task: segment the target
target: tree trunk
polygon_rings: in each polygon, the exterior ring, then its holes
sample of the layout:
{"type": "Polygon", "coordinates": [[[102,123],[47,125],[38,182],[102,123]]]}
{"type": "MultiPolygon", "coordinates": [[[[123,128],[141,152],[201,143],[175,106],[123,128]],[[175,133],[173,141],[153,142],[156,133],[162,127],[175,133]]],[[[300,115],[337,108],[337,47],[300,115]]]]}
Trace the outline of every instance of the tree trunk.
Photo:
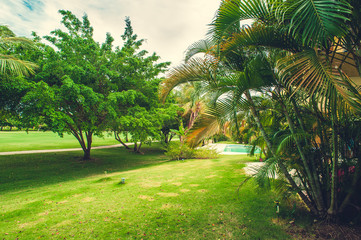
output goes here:
{"type": "Polygon", "coordinates": [[[83,161],[84,160],[86,161],[91,159],[90,152],[91,152],[92,140],[92,135],[93,133],[89,131],[90,132],[85,132],[86,140],[86,147],[87,148],[83,149],[84,153],[83,161]]]}
{"type": "Polygon", "coordinates": [[[272,144],[260,120],[258,114],[256,110],[255,105],[252,99],[249,91],[246,91],[245,94],[247,100],[249,101],[250,105],[251,113],[256,123],[259,128],[269,150],[273,157],[275,157],[278,161],[278,165],[281,171],[289,182],[294,190],[296,190],[298,194],[313,214],[318,214],[318,212],[315,208],[313,204],[302,191],[297,185],[290,174],[289,173],[285,165],[284,166],[283,160],[278,157],[275,153],[273,149],[272,144]]]}
{"type": "Polygon", "coordinates": [[[129,142],[128,136],[128,132],[125,132],[125,141],[128,142],[129,142]]]}
{"type": "Polygon", "coordinates": [[[334,109],[331,110],[332,130],[333,145],[332,143],[333,150],[332,169],[331,187],[331,191],[330,206],[328,210],[328,214],[331,215],[331,218],[337,214],[337,179],[338,159],[338,145],[337,124],[337,114],[334,109]]]}
{"type": "Polygon", "coordinates": [[[144,153],[140,151],[142,144],[142,142],[140,142],[137,149],[137,152],[143,155],[144,153]]]}
{"type": "Polygon", "coordinates": [[[130,147],[123,142],[120,137],[118,132],[114,131],[114,135],[116,140],[122,144],[126,149],[130,149],[130,147]]]}
{"type": "Polygon", "coordinates": [[[140,151],[141,145],[142,147],[142,142],[140,142],[139,145],[136,143],[134,143],[134,147],[133,151],[139,153],[143,155],[144,153],[140,151]]]}
{"type": "Polygon", "coordinates": [[[174,136],[173,134],[170,134],[168,142],[170,142],[174,136]]]}
{"type": "Polygon", "coordinates": [[[168,140],[169,134],[169,133],[165,134],[164,135],[165,139],[164,140],[165,144],[168,144],[169,142],[169,138],[168,140]]]}
{"type": "Polygon", "coordinates": [[[87,161],[91,159],[90,150],[91,149],[85,149],[84,151],[83,160],[87,161]]]}
{"type": "Polygon", "coordinates": [[[319,183],[315,178],[314,180],[314,176],[311,171],[305,155],[302,149],[302,147],[300,143],[296,137],[295,136],[295,127],[293,121],[289,116],[287,108],[282,99],[280,99],[280,103],[283,109],[283,111],[285,115],[292,135],[301,158],[303,166],[310,184],[311,191],[314,196],[314,199],[316,203],[318,211],[322,214],[323,213],[325,208],[320,186],[317,184],[319,183]]]}

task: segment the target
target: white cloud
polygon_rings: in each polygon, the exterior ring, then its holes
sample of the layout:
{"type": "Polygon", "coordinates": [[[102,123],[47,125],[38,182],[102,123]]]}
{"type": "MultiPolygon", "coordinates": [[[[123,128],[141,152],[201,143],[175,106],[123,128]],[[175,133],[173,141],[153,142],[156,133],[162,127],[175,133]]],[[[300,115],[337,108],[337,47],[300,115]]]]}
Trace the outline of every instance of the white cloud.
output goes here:
{"type": "Polygon", "coordinates": [[[95,39],[100,42],[104,41],[106,32],[110,32],[116,40],[116,44],[121,45],[120,37],[124,30],[124,20],[127,15],[131,18],[134,31],[139,37],[147,40],[143,47],[150,52],[155,52],[160,55],[163,61],[172,61],[174,66],[181,62],[184,52],[189,45],[198,40],[203,38],[208,30],[207,26],[211,21],[220,3],[220,0],[40,0],[0,0],[1,7],[0,14],[0,24],[7,24],[16,34],[29,37],[32,31],[37,32],[39,36],[49,35],[50,31],[61,27],[60,22],[61,16],[58,12],[59,9],[70,10],[80,18],[86,13],[94,29],[95,39]]]}

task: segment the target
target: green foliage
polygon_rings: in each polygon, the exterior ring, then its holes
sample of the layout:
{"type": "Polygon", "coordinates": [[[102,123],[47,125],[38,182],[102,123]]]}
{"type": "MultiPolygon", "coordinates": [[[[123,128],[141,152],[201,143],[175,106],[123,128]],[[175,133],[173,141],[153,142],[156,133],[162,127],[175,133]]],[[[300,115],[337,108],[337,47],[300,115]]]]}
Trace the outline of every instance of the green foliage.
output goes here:
{"type": "Polygon", "coordinates": [[[230,138],[223,134],[214,134],[216,135],[212,136],[213,141],[216,142],[225,141],[229,141],[230,139],[230,138]]]}
{"type": "Polygon", "coordinates": [[[273,172],[286,179],[288,183],[279,185],[288,192],[289,188],[298,194],[313,214],[322,217],[336,218],[342,216],[351,219],[353,214],[350,209],[359,207],[358,195],[361,172],[360,149],[360,130],[353,128],[359,124],[361,106],[361,95],[359,86],[353,83],[349,77],[361,77],[360,37],[360,2],[356,1],[273,0],[266,1],[260,0],[234,0],[222,2],[212,23],[207,40],[195,43],[188,50],[188,62],[174,69],[163,85],[163,97],[176,86],[185,82],[200,81],[209,87],[208,92],[215,97],[207,117],[203,119],[193,131],[193,139],[198,140],[205,137],[216,121],[239,139],[260,147],[270,163],[260,170],[259,179],[264,178],[273,172]],[[206,52],[206,58],[192,58],[195,54],[206,52]],[[240,26],[241,20],[250,20],[250,25],[240,26]]]}
{"type": "Polygon", "coordinates": [[[78,135],[78,131],[84,131],[91,132],[95,134],[100,134],[105,128],[105,122],[108,112],[109,107],[102,94],[95,93],[92,88],[79,84],[75,84],[69,77],[65,78],[60,87],[49,87],[46,83],[42,82],[35,85],[33,91],[29,92],[23,99],[24,102],[28,104],[24,111],[28,117],[39,115],[45,117],[45,123],[49,126],[52,131],[59,133],[59,135],[66,133],[70,133],[76,136],[78,135]]]}
{"type": "MultiPolygon", "coordinates": [[[[61,21],[66,30],[59,29],[52,31],[50,36],[44,36],[55,48],[38,43],[42,55],[37,52],[32,52],[28,57],[35,59],[41,67],[41,72],[33,78],[37,83],[33,84],[32,90],[23,100],[22,106],[24,114],[23,119],[30,123],[42,118],[52,131],[56,132],[60,135],[67,133],[73,134],[79,142],[84,151],[84,159],[89,159],[93,135],[101,135],[104,130],[111,130],[117,133],[124,131],[130,132],[134,142],[149,142],[153,139],[160,139],[160,128],[162,123],[155,116],[159,103],[157,93],[160,80],[156,78],[158,74],[164,71],[170,63],[156,63],[159,58],[155,53],[148,56],[146,51],[139,50],[144,40],[138,40],[133,31],[129,18],[125,19],[126,25],[125,31],[122,37],[124,43],[122,47],[116,47],[112,46],[114,39],[108,32],[105,42],[101,44],[93,40],[93,29],[86,14],[81,20],[69,11],[59,10],[63,17],[61,21]]],[[[36,42],[41,39],[34,34],[36,42]]]]}
{"type": "Polygon", "coordinates": [[[190,159],[195,158],[195,154],[196,150],[191,148],[187,145],[179,142],[170,142],[167,147],[166,150],[165,155],[169,157],[173,160],[179,160],[190,159]]]}
{"type": "Polygon", "coordinates": [[[169,157],[173,160],[195,159],[207,159],[218,158],[219,156],[215,149],[201,148],[195,149],[197,148],[191,148],[186,144],[179,142],[170,142],[167,147],[166,150],[165,155],[169,157]]]}
{"type": "Polygon", "coordinates": [[[163,108],[157,108],[156,112],[157,112],[158,117],[162,123],[162,127],[161,130],[162,134],[161,138],[164,143],[167,144],[173,138],[174,134],[171,129],[174,129],[179,128],[180,120],[181,116],[180,116],[183,111],[183,109],[178,106],[178,105],[170,103],[165,103],[163,108]]]}
{"type": "Polygon", "coordinates": [[[219,157],[220,156],[216,149],[208,148],[205,147],[201,148],[197,148],[195,152],[194,158],[199,159],[214,159],[219,157]]]}
{"type": "Polygon", "coordinates": [[[156,112],[145,111],[146,109],[138,106],[128,109],[128,114],[119,118],[119,124],[131,134],[133,142],[146,142],[150,143],[153,140],[159,140],[160,136],[161,121],[158,117],[156,112]]]}
{"type": "Polygon", "coordinates": [[[6,75],[0,75],[0,111],[4,114],[12,114],[16,117],[19,113],[19,103],[21,99],[26,93],[29,89],[30,88],[30,84],[22,77],[18,76],[19,77],[13,77],[6,75]]]}
{"type": "Polygon", "coordinates": [[[162,128],[167,135],[167,125],[172,124],[171,119],[175,117],[176,113],[168,103],[167,107],[160,106],[158,98],[158,89],[160,81],[157,77],[159,73],[164,72],[169,63],[156,63],[160,59],[155,53],[147,57],[147,51],[140,49],[144,39],[138,40],[137,35],[133,33],[130,19],[126,17],[126,27],[122,37],[124,44],[122,48],[116,48],[114,54],[111,54],[112,62],[111,72],[112,80],[112,86],[115,91],[110,93],[108,97],[114,109],[110,118],[110,127],[119,142],[123,142],[120,138],[121,133],[127,132],[132,135],[132,140],[135,144],[134,151],[140,152],[141,143],[149,143],[153,140],[160,140],[162,128]]]}
{"type": "Polygon", "coordinates": [[[7,26],[0,25],[0,74],[15,76],[27,76],[35,73],[34,70],[38,66],[32,62],[24,60],[22,56],[21,56],[24,51],[20,52],[15,50],[19,47],[23,50],[25,48],[29,48],[33,47],[34,42],[26,38],[21,37],[17,37],[7,26]]]}

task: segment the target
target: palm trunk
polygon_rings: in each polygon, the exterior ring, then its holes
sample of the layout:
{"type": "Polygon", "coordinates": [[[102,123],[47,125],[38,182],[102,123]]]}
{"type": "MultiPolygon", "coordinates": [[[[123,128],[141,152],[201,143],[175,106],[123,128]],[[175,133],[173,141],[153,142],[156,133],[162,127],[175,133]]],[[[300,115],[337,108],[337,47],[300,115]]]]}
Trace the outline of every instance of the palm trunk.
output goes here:
{"type": "Polygon", "coordinates": [[[338,159],[338,145],[337,124],[337,114],[333,108],[331,111],[332,127],[332,131],[333,145],[332,143],[333,151],[332,169],[331,186],[330,206],[328,210],[329,211],[327,211],[329,215],[334,216],[337,214],[337,179],[338,159]]]}
{"type": "MultiPolygon", "coordinates": [[[[320,195],[322,200],[323,210],[324,212],[325,206],[325,202],[322,193],[321,183],[317,169],[316,164],[314,160],[312,160],[311,163],[313,178],[315,182],[315,184],[317,188],[318,195],[320,195]]],[[[306,129],[304,125],[304,123],[301,116],[299,108],[294,98],[292,96],[291,98],[291,102],[294,109],[295,115],[301,128],[304,133],[306,133],[306,129]]],[[[307,145],[311,144],[310,143],[306,137],[304,137],[305,144],[307,145]]],[[[322,167],[322,160],[320,160],[320,164],[322,167]]],[[[319,119],[316,120],[319,121],[319,119]]]]}
{"type": "Polygon", "coordinates": [[[235,123],[236,130],[237,136],[237,141],[241,140],[240,139],[240,131],[237,119],[237,113],[238,112],[234,111],[233,112],[235,123]]]}
{"type": "Polygon", "coordinates": [[[321,186],[320,188],[319,183],[314,177],[314,173],[313,175],[311,171],[305,155],[303,151],[300,143],[296,137],[295,134],[296,133],[294,124],[288,113],[287,108],[284,103],[282,99],[280,99],[280,103],[283,109],[284,114],[286,118],[292,135],[299,153],[302,161],[302,163],[306,172],[307,177],[309,181],[312,194],[314,197],[318,211],[322,214],[323,213],[325,208],[323,198],[321,191],[321,186]]]}
{"type": "Polygon", "coordinates": [[[289,182],[291,184],[292,188],[296,190],[298,194],[313,214],[318,214],[318,212],[312,203],[297,185],[290,174],[289,173],[285,165],[284,166],[283,160],[278,157],[275,153],[271,142],[260,120],[253,101],[252,99],[249,91],[246,91],[245,94],[247,100],[249,101],[250,105],[251,113],[254,119],[262,134],[268,148],[270,152],[278,161],[278,165],[281,171],[289,182]]]}

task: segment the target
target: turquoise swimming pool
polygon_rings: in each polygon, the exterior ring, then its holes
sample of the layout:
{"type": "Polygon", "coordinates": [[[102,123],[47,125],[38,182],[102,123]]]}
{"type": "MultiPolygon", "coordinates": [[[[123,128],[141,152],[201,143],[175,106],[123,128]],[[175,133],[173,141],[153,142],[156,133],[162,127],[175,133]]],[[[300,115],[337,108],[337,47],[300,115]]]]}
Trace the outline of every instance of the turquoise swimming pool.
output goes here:
{"type": "MultiPolygon", "coordinates": [[[[248,145],[234,144],[230,144],[226,145],[226,146],[224,150],[224,152],[228,152],[245,153],[249,153],[252,148],[253,147],[248,145]]],[[[260,149],[257,148],[255,152],[256,153],[260,153],[260,149]]]]}

